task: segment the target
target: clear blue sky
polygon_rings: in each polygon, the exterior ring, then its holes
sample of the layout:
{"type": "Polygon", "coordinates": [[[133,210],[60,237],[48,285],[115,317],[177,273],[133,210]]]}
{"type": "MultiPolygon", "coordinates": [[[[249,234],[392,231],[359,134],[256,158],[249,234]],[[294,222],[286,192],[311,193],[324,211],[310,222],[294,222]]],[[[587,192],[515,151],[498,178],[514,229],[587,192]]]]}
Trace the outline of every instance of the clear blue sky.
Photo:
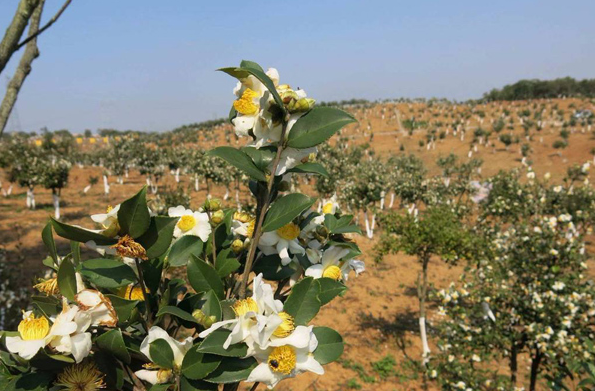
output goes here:
{"type": "MultiPolygon", "coordinates": [[[[595,77],[595,1],[524,0],[474,1],[349,1],[295,0],[291,1],[121,0],[75,0],[60,20],[39,39],[40,54],[16,104],[22,130],[37,130],[42,127],[75,131],[107,127],[144,130],[167,130],[182,124],[225,116],[231,105],[234,80],[214,69],[239,64],[241,59],[250,59],[280,71],[282,81],[305,89],[309,95],[319,100],[362,98],[419,97],[476,98],[489,89],[524,78],[595,77]]],[[[7,26],[18,0],[0,0],[0,26],[7,26]]],[[[63,0],[46,0],[45,19],[49,19],[63,0]]],[[[16,63],[15,59],[1,76],[2,91],[16,63]]]]}

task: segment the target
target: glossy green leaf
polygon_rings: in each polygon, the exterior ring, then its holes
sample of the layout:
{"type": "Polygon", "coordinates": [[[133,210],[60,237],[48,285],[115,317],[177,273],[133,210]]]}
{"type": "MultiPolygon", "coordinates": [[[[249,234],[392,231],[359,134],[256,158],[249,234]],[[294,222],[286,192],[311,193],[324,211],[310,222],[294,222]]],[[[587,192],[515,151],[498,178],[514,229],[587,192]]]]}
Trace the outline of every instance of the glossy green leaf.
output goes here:
{"type": "Polygon", "coordinates": [[[220,321],[222,318],[222,310],[220,302],[217,296],[212,289],[204,294],[202,298],[205,301],[201,309],[206,316],[214,316],[216,321],[220,321]]]}
{"type": "Polygon", "coordinates": [[[203,250],[204,244],[199,237],[191,235],[185,235],[176,240],[172,246],[167,256],[167,261],[170,266],[176,267],[185,266],[193,254],[196,258],[200,256],[203,250]]]}
{"type": "Polygon", "coordinates": [[[220,251],[217,255],[215,267],[219,276],[223,278],[229,275],[233,272],[239,269],[241,265],[237,259],[233,251],[229,248],[220,251]]]}
{"type": "Polygon", "coordinates": [[[337,296],[341,295],[348,289],[345,285],[338,281],[328,278],[325,277],[318,279],[320,286],[320,292],[318,296],[322,305],[326,304],[333,300],[337,296]]]}
{"type": "Polygon", "coordinates": [[[131,358],[125,345],[121,331],[118,329],[112,329],[99,336],[95,341],[98,348],[110,353],[121,360],[125,363],[130,363],[131,358]]]}
{"type": "Polygon", "coordinates": [[[221,158],[238,169],[244,172],[257,181],[266,181],[266,176],[254,163],[250,157],[244,152],[233,147],[222,146],[213,149],[207,152],[206,156],[213,156],[221,158]]]}
{"type": "Polygon", "coordinates": [[[147,206],[146,195],[147,189],[145,185],[135,196],[121,203],[117,214],[121,232],[129,235],[134,238],[138,238],[146,232],[150,225],[151,221],[151,217],[147,206]]]}
{"type": "Polygon", "coordinates": [[[327,140],[343,127],[348,124],[356,121],[351,115],[341,110],[330,107],[315,107],[296,121],[291,130],[288,137],[288,147],[301,149],[313,147],[322,143],[327,140]]]}
{"type": "Polygon", "coordinates": [[[52,218],[51,223],[55,230],[56,234],[66,239],[77,241],[83,243],[91,241],[98,245],[112,245],[117,243],[117,239],[108,238],[99,233],[94,232],[78,227],[62,223],[52,218]]]}
{"type": "Polygon", "coordinates": [[[239,382],[247,379],[251,372],[258,364],[256,360],[252,357],[243,359],[237,358],[224,358],[218,368],[206,377],[204,379],[205,381],[223,384],[239,382]]]}
{"type": "Polygon", "coordinates": [[[291,293],[284,305],[284,311],[293,316],[296,324],[301,325],[305,325],[316,316],[319,311],[321,306],[321,302],[318,296],[320,292],[320,285],[317,280],[316,280],[311,277],[306,277],[296,284],[292,289],[291,293]]]}
{"type": "Polygon", "coordinates": [[[137,239],[137,242],[141,244],[146,249],[147,257],[150,258],[157,258],[164,254],[168,249],[173,238],[173,233],[178,220],[177,217],[156,216],[150,218],[150,223],[149,227],[142,236],[137,239]]]}
{"type": "Polygon", "coordinates": [[[344,348],[343,339],[339,333],[332,329],[327,327],[314,327],[313,332],[318,340],[318,344],[317,348],[314,352],[314,357],[320,364],[324,365],[337,360],[342,355],[344,348]]]}
{"type": "Polygon", "coordinates": [[[173,368],[174,362],[174,355],[172,350],[168,342],[163,339],[157,339],[149,344],[149,352],[151,361],[156,364],[163,368],[167,368],[169,369],[173,368]]]}
{"type": "Polygon", "coordinates": [[[55,264],[58,265],[58,256],[55,242],[53,237],[53,233],[52,226],[51,222],[48,222],[42,231],[42,239],[47,249],[55,264]]]}
{"type": "Polygon", "coordinates": [[[326,214],[325,217],[325,225],[329,230],[331,234],[357,233],[361,234],[361,229],[356,225],[352,225],[353,217],[352,215],[344,215],[337,219],[334,215],[326,214]]]}
{"type": "Polygon", "coordinates": [[[72,241],[70,241],[71,253],[74,264],[76,266],[80,264],[81,260],[80,242],[72,241]]]}
{"type": "Polygon", "coordinates": [[[219,365],[223,357],[203,353],[198,351],[198,346],[193,346],[185,355],[182,365],[182,374],[187,378],[193,380],[198,380],[203,378],[213,372],[219,365]]]}
{"type": "Polygon", "coordinates": [[[311,207],[316,200],[316,198],[312,198],[300,193],[291,193],[277,199],[272,205],[266,215],[263,226],[263,232],[269,232],[280,228],[289,223],[303,212],[311,207]]]}
{"type": "Polygon", "coordinates": [[[204,353],[209,353],[227,357],[244,357],[247,353],[247,345],[243,343],[234,344],[229,346],[228,349],[224,349],[223,345],[230,333],[230,330],[219,329],[214,331],[205,338],[198,347],[198,351],[204,353]]]}
{"type": "Polygon", "coordinates": [[[287,171],[290,172],[308,174],[318,174],[324,177],[329,177],[329,173],[321,164],[317,163],[311,163],[307,162],[309,163],[304,163],[297,166],[287,171]]]}
{"type": "Polygon", "coordinates": [[[161,308],[160,308],[157,314],[158,317],[167,314],[172,315],[188,322],[194,323],[196,324],[197,323],[196,319],[193,318],[191,314],[177,307],[173,306],[166,306],[161,308]]]}
{"type": "Polygon", "coordinates": [[[189,379],[183,376],[180,379],[180,391],[218,391],[218,385],[213,383],[208,383],[204,381],[200,380],[195,380],[189,379]]]}
{"type": "Polygon", "coordinates": [[[128,285],[136,281],[137,277],[132,268],[118,260],[112,259],[93,259],[83,262],[82,264],[80,273],[96,286],[110,289],[117,288],[128,285]]]}
{"type": "Polygon", "coordinates": [[[200,258],[193,257],[188,264],[187,269],[188,280],[193,289],[198,293],[206,292],[212,290],[216,293],[218,297],[222,299],[224,296],[224,289],[223,284],[216,270],[210,265],[199,259],[200,258]]]}
{"type": "Polygon", "coordinates": [[[139,302],[138,300],[129,300],[125,298],[111,294],[107,294],[104,296],[110,300],[118,317],[118,321],[122,323],[126,322],[131,318],[132,312],[136,307],[139,302]]]}
{"type": "Polygon", "coordinates": [[[57,275],[57,281],[60,292],[63,296],[72,301],[77,292],[77,286],[75,269],[70,260],[70,257],[68,257],[63,259],[59,267],[57,275]]]}

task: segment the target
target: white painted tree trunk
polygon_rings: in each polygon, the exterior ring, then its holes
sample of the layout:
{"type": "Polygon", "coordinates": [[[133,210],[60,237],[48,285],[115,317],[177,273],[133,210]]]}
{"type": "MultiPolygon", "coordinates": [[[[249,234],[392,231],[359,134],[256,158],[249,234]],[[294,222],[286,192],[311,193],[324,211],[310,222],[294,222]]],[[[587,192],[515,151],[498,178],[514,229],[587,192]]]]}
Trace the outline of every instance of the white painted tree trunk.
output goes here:
{"type": "Polygon", "coordinates": [[[199,180],[198,176],[195,176],[194,184],[194,188],[196,192],[198,192],[200,188],[199,184],[199,180]]]}
{"type": "Polygon", "coordinates": [[[177,168],[175,172],[175,179],[176,183],[179,183],[180,181],[180,168],[177,168]]]}
{"type": "Polygon", "coordinates": [[[422,341],[423,359],[423,363],[426,364],[429,360],[430,351],[427,339],[426,327],[425,318],[420,316],[419,321],[420,329],[420,333],[422,341]]]}
{"type": "Polygon", "coordinates": [[[150,186],[148,187],[152,186],[152,184],[151,180],[149,176],[146,177],[146,182],[147,186],[150,186]]]}
{"type": "Polygon", "coordinates": [[[381,192],[380,209],[383,210],[384,210],[385,200],[386,193],[383,191],[381,192]]]}
{"type": "Polygon", "coordinates": [[[124,183],[123,178],[122,176],[118,176],[117,179],[117,183],[121,185],[124,183]]]}
{"type": "Polygon", "coordinates": [[[125,178],[129,179],[127,178],[129,178],[129,170],[127,169],[125,169],[125,178]]]}
{"type": "Polygon", "coordinates": [[[395,193],[391,193],[390,201],[389,204],[389,208],[392,208],[394,204],[395,197],[395,193]]]}
{"type": "Polygon", "coordinates": [[[370,222],[367,211],[365,212],[364,213],[365,225],[367,237],[370,239],[374,238],[373,237],[373,225],[375,222],[375,215],[373,215],[371,223],[370,222]]]}
{"type": "Polygon", "coordinates": [[[226,191],[223,197],[223,200],[226,200],[224,201],[228,200],[229,196],[229,190],[230,189],[226,188],[226,191]]]}
{"type": "MultiPolygon", "coordinates": [[[[11,183],[7,191],[7,195],[10,196],[12,193],[13,189],[13,185],[11,183]]],[[[595,157],[594,160],[595,162],[595,157]]]]}
{"type": "Polygon", "coordinates": [[[35,209],[36,206],[35,201],[35,197],[34,192],[32,188],[29,188],[27,191],[27,201],[26,201],[28,209],[35,209]]]}
{"type": "Polygon", "coordinates": [[[58,194],[54,193],[53,195],[52,193],[53,204],[55,213],[54,213],[56,221],[60,219],[60,198],[58,194]]]}
{"type": "Polygon", "coordinates": [[[241,210],[241,205],[239,193],[239,191],[236,187],[235,194],[235,198],[238,210],[241,210]]]}
{"type": "Polygon", "coordinates": [[[84,194],[88,194],[86,193],[91,189],[92,185],[90,185],[90,184],[86,186],[83,190],[84,194]]]}
{"type": "Polygon", "coordinates": [[[110,190],[110,187],[108,181],[108,177],[105,175],[103,175],[104,193],[106,195],[108,195],[110,190]]]}

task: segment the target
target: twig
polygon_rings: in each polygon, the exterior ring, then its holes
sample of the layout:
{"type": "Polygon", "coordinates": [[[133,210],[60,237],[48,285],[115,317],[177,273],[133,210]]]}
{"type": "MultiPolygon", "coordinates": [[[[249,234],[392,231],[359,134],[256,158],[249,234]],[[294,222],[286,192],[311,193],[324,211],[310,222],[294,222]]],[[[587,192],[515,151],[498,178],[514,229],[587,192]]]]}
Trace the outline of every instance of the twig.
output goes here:
{"type": "Polygon", "coordinates": [[[67,0],[56,14],[49,20],[47,24],[40,29],[34,34],[31,35],[24,40],[20,43],[18,45],[15,50],[15,51],[26,45],[28,42],[34,39],[42,33],[54,23],[55,23],[62,14],[70,4],[73,0],[67,0]]]}
{"type": "Polygon", "coordinates": [[[250,390],[251,391],[255,391],[257,388],[259,384],[259,382],[255,382],[257,383],[254,383],[250,390]]]}
{"type": "Polygon", "coordinates": [[[139,277],[139,282],[142,291],[145,304],[145,313],[146,311],[145,318],[147,319],[143,319],[143,323],[147,332],[149,331],[148,324],[150,312],[150,306],[149,299],[146,288],[144,280],[144,276],[140,262],[138,258],[135,258],[135,263],[138,271],[139,277]]]}
{"type": "Polygon", "coordinates": [[[271,173],[268,181],[266,193],[263,198],[259,213],[256,221],[252,240],[245,266],[242,280],[239,291],[239,298],[244,300],[246,293],[246,289],[249,277],[253,264],[258,243],[262,233],[262,227],[265,215],[270,204],[270,197],[277,170],[285,143],[285,135],[287,130],[288,118],[286,115],[283,122],[283,126],[279,143],[278,141],[277,152],[272,167],[271,173]]]}

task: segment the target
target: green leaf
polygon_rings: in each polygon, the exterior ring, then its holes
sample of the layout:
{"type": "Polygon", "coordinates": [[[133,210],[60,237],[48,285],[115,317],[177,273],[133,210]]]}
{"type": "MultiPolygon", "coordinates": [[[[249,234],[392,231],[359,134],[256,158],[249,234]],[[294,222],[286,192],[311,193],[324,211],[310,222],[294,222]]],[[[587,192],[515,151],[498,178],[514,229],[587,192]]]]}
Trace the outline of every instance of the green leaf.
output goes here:
{"type": "Polygon", "coordinates": [[[188,280],[193,289],[198,293],[206,292],[210,290],[214,291],[220,299],[224,298],[224,288],[221,280],[217,272],[212,266],[197,258],[193,257],[188,264],[187,269],[188,280]]]}
{"type": "Polygon", "coordinates": [[[182,373],[186,378],[194,380],[201,379],[213,372],[219,365],[222,359],[220,356],[202,353],[198,351],[198,346],[193,346],[185,355],[182,365],[182,373]]]}
{"type": "Polygon", "coordinates": [[[213,290],[210,290],[203,295],[202,299],[205,301],[201,309],[206,316],[214,316],[217,322],[222,319],[222,310],[220,302],[213,290]]]}
{"type": "Polygon", "coordinates": [[[44,372],[40,371],[32,373],[25,374],[21,374],[15,377],[8,383],[4,389],[4,391],[45,391],[50,388],[50,383],[54,378],[56,374],[49,372],[44,372]]]}
{"type": "Polygon", "coordinates": [[[263,68],[257,63],[252,61],[246,60],[242,60],[240,64],[240,68],[250,68],[258,70],[261,72],[265,72],[263,68]]]}
{"type": "Polygon", "coordinates": [[[75,296],[77,292],[77,286],[75,269],[70,260],[70,257],[68,257],[63,259],[59,267],[57,275],[57,281],[60,292],[63,296],[72,301],[73,301],[75,296]]]}
{"type": "Polygon", "coordinates": [[[270,147],[262,147],[258,149],[254,147],[244,147],[240,149],[249,156],[260,171],[265,171],[273,160],[276,154],[276,148],[270,147]]]}
{"type": "Polygon", "coordinates": [[[149,227],[143,235],[136,240],[146,249],[147,257],[150,258],[158,258],[167,251],[171,243],[173,237],[173,233],[178,220],[177,217],[154,216],[150,218],[150,223],[149,227]]]}
{"type": "Polygon", "coordinates": [[[73,261],[75,266],[80,264],[81,260],[80,243],[75,241],[70,241],[71,252],[73,261]]]}
{"type": "Polygon", "coordinates": [[[304,211],[312,206],[316,200],[316,198],[312,198],[300,193],[292,193],[277,199],[272,205],[266,215],[263,226],[263,232],[269,232],[282,227],[290,222],[304,211]]]}
{"type": "Polygon", "coordinates": [[[244,357],[247,353],[247,345],[243,343],[234,344],[229,346],[227,350],[222,347],[231,332],[230,330],[219,329],[214,331],[206,337],[198,347],[198,351],[202,353],[209,353],[227,357],[244,357]]]}
{"type": "Polygon", "coordinates": [[[116,357],[121,360],[125,363],[130,363],[131,359],[127,349],[120,329],[113,329],[101,335],[95,340],[95,344],[101,349],[112,354],[116,357]]]}
{"type": "Polygon", "coordinates": [[[223,384],[239,382],[247,379],[251,372],[258,364],[256,360],[252,357],[244,359],[236,358],[224,358],[218,368],[205,378],[203,380],[210,382],[223,384]]]}
{"type": "Polygon", "coordinates": [[[103,246],[106,245],[112,245],[117,243],[117,239],[109,238],[98,233],[94,232],[78,227],[62,223],[52,218],[51,219],[51,223],[55,230],[56,234],[66,239],[72,240],[84,243],[91,241],[95,242],[95,244],[103,246]]]}
{"type": "Polygon", "coordinates": [[[254,265],[254,272],[257,274],[262,273],[265,280],[279,281],[288,278],[297,271],[289,265],[285,266],[282,265],[280,257],[276,254],[266,256],[262,257],[257,260],[254,265]]]}
{"type": "Polygon", "coordinates": [[[146,232],[150,225],[151,221],[151,217],[147,206],[146,197],[147,189],[145,185],[135,196],[121,203],[118,213],[118,220],[121,230],[121,232],[129,235],[133,238],[138,238],[146,232]]]}
{"type": "Polygon", "coordinates": [[[232,250],[229,248],[220,251],[217,255],[215,267],[220,278],[222,278],[227,276],[233,272],[239,269],[241,265],[232,250]]]}
{"type": "Polygon", "coordinates": [[[348,124],[356,121],[351,115],[339,109],[328,107],[315,107],[296,121],[291,130],[288,137],[288,146],[294,148],[302,149],[316,146],[327,140],[343,127],[348,124]]]}
{"type": "Polygon", "coordinates": [[[318,279],[320,286],[320,292],[318,296],[322,306],[328,303],[337,296],[343,294],[348,288],[342,283],[329,278],[325,277],[318,279]]]}
{"type": "Polygon", "coordinates": [[[277,91],[275,86],[273,82],[266,74],[262,69],[262,68],[255,63],[250,61],[241,62],[246,66],[242,66],[238,68],[232,67],[219,69],[219,70],[228,74],[240,80],[247,78],[250,75],[252,75],[262,82],[272,95],[275,101],[280,108],[285,112],[285,108],[282,100],[277,91]]]}
{"type": "Polygon", "coordinates": [[[110,294],[104,295],[110,300],[117,314],[118,321],[123,323],[129,320],[132,314],[132,312],[136,307],[139,302],[138,300],[129,300],[125,298],[118,296],[110,294]]]}
{"type": "Polygon", "coordinates": [[[172,369],[174,364],[174,355],[172,350],[168,342],[163,339],[158,339],[149,344],[149,353],[151,361],[156,364],[163,368],[172,369]]]}
{"type": "Polygon", "coordinates": [[[111,259],[92,259],[84,262],[83,261],[80,273],[96,286],[110,289],[117,288],[131,284],[137,280],[136,274],[134,272],[129,266],[117,260],[111,259]]]}
{"type": "Polygon", "coordinates": [[[218,384],[208,383],[201,380],[195,380],[189,379],[183,376],[180,379],[180,391],[218,391],[218,384]]]}
{"type": "Polygon", "coordinates": [[[154,384],[147,390],[150,391],[168,391],[175,385],[173,384],[154,384]]]}
{"type": "Polygon", "coordinates": [[[321,305],[321,302],[318,296],[320,292],[320,285],[317,280],[316,280],[311,277],[306,277],[294,286],[287,300],[284,305],[284,311],[293,316],[296,324],[301,325],[305,325],[312,319],[313,319],[320,309],[321,305]]]}
{"type": "Polygon", "coordinates": [[[124,370],[121,363],[111,354],[105,351],[98,350],[93,353],[93,360],[97,365],[100,372],[105,375],[104,379],[108,390],[123,390],[124,386],[124,370]]]}
{"type": "Polygon", "coordinates": [[[337,219],[334,215],[326,214],[325,217],[325,226],[330,230],[328,231],[332,234],[357,233],[361,234],[361,229],[355,225],[350,225],[353,219],[353,215],[344,215],[337,219]]]}
{"type": "Polygon", "coordinates": [[[322,366],[338,359],[342,355],[344,348],[343,339],[339,333],[332,329],[327,327],[314,327],[313,332],[318,340],[318,344],[317,348],[314,352],[314,357],[322,366]]]}
{"type": "Polygon", "coordinates": [[[167,261],[170,266],[176,267],[185,266],[188,262],[192,255],[199,257],[203,250],[204,244],[199,237],[191,235],[185,235],[176,240],[172,246],[167,256],[167,261]]]}
{"type": "Polygon", "coordinates": [[[222,146],[223,147],[218,147],[211,150],[206,153],[207,156],[213,156],[221,158],[240,170],[244,172],[257,181],[266,181],[266,176],[255,164],[249,156],[244,152],[232,147],[222,146]]]}
{"type": "Polygon", "coordinates": [[[192,323],[197,324],[196,320],[192,315],[185,311],[177,307],[173,306],[165,306],[158,310],[157,317],[167,314],[175,316],[181,319],[192,323]]]}
{"type": "Polygon", "coordinates": [[[61,310],[62,305],[58,299],[54,297],[50,296],[32,296],[31,299],[33,306],[47,317],[56,316],[61,310]]]}
{"type": "Polygon", "coordinates": [[[55,242],[53,237],[53,233],[52,226],[51,222],[48,222],[45,226],[42,232],[42,239],[50,255],[54,261],[54,264],[58,265],[58,256],[55,242]]]}
{"type": "Polygon", "coordinates": [[[329,174],[327,170],[321,164],[317,163],[303,163],[287,171],[290,172],[310,174],[318,174],[324,177],[328,178],[329,174]]]}

